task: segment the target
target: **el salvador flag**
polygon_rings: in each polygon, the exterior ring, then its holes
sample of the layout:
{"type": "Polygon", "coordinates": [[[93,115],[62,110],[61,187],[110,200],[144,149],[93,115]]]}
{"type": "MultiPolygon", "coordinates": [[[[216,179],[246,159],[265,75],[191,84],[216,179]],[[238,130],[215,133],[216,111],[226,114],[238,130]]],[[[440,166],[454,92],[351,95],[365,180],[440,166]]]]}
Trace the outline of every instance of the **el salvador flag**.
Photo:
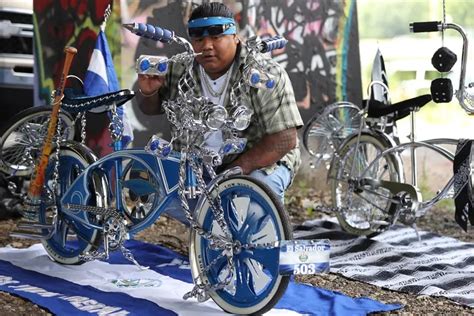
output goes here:
{"type": "MultiPolygon", "coordinates": [[[[89,96],[94,96],[116,91],[120,89],[112,58],[105,33],[101,30],[100,30],[84,80],[84,93],[89,96]]],[[[117,113],[122,120],[124,125],[124,130],[122,140],[124,145],[133,140],[133,131],[124,111],[123,106],[117,108],[117,113]]]]}
{"type": "MultiPolygon", "coordinates": [[[[138,262],[150,269],[141,270],[126,259],[120,251],[112,252],[107,261],[94,260],[83,264],[70,266],[57,264],[49,258],[42,244],[36,244],[26,249],[18,249],[10,247],[0,248],[0,290],[27,299],[57,315],[112,316],[153,316],[157,315],[184,316],[204,315],[209,316],[231,316],[223,311],[211,300],[199,304],[195,298],[184,301],[182,296],[193,288],[193,280],[188,259],[164,247],[133,240],[127,240],[125,246],[131,251],[138,262]]],[[[367,298],[352,298],[340,293],[291,281],[284,294],[272,310],[265,315],[273,316],[301,316],[306,315],[360,316],[375,312],[392,311],[403,307],[398,304],[386,304],[367,298]]]]}

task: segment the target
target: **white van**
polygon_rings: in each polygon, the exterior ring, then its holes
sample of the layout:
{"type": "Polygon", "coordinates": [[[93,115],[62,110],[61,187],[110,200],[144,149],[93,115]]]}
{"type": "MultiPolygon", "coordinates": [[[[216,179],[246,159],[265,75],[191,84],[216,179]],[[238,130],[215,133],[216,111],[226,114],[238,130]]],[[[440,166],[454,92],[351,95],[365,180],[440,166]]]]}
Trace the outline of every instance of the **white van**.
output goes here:
{"type": "Polygon", "coordinates": [[[0,93],[1,97],[0,106],[0,128],[11,116],[26,108],[33,106],[34,76],[33,35],[33,1],[27,0],[2,0],[0,3],[0,93]]]}

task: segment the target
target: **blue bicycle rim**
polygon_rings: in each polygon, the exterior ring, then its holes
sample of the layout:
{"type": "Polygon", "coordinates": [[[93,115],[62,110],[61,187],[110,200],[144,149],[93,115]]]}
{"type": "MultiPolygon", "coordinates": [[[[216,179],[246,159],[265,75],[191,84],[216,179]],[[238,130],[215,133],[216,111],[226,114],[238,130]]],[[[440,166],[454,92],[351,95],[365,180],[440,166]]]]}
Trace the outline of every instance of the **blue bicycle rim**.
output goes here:
{"type": "MultiPolygon", "coordinates": [[[[222,299],[229,304],[240,308],[253,307],[269,296],[276,283],[279,276],[278,270],[279,264],[279,248],[275,247],[267,249],[243,250],[238,254],[234,254],[234,264],[236,273],[235,278],[235,293],[229,293],[226,289],[216,291],[222,299]],[[251,270],[256,261],[263,266],[262,272],[269,278],[269,282],[262,288],[258,289],[254,287],[255,277],[251,270]]],[[[280,230],[277,215],[265,199],[250,188],[243,186],[234,186],[226,189],[220,194],[226,221],[234,241],[238,240],[241,244],[254,243],[259,241],[254,239],[259,237],[262,230],[269,221],[273,224],[273,233],[278,241],[284,239],[284,232],[280,230]],[[231,209],[233,196],[242,197],[249,197],[251,202],[248,213],[243,224],[238,227],[236,215],[231,209]]],[[[207,239],[201,238],[202,245],[201,250],[202,259],[205,267],[220,255],[221,251],[212,250],[207,239]]],[[[213,265],[207,275],[211,284],[215,284],[219,282],[218,276],[227,265],[227,261],[224,256],[213,265]]],[[[212,224],[218,225],[213,219],[212,209],[208,208],[202,228],[208,231],[212,231],[212,224]]]]}
{"type": "MultiPolygon", "coordinates": [[[[64,258],[73,258],[79,256],[87,248],[91,246],[90,243],[93,242],[97,234],[96,230],[85,226],[85,225],[71,218],[61,211],[60,198],[58,197],[56,203],[58,210],[58,225],[56,225],[56,232],[50,239],[46,240],[49,247],[58,255],[64,258]],[[67,235],[72,231],[78,237],[74,240],[68,240],[67,235]]],[[[84,163],[75,157],[60,155],[60,161],[58,169],[59,174],[58,185],[60,186],[59,193],[59,197],[63,194],[75,179],[85,168],[84,163]]],[[[46,222],[46,205],[42,204],[40,208],[39,217],[39,222],[46,222]]],[[[52,179],[53,168],[51,163],[46,172],[46,179],[52,179]]],[[[77,211],[76,215],[89,222],[87,212],[77,211]]]]}

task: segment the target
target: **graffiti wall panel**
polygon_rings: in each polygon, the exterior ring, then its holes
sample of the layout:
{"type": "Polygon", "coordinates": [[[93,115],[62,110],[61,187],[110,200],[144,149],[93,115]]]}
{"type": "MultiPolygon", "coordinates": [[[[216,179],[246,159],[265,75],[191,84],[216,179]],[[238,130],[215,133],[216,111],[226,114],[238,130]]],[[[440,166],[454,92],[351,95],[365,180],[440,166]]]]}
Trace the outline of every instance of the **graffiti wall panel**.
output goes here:
{"type": "MultiPolygon", "coordinates": [[[[187,38],[186,25],[185,21],[192,7],[192,2],[143,0],[136,6],[129,6],[126,8],[122,8],[122,19],[124,22],[131,21],[151,24],[156,25],[175,31],[176,35],[187,38]]],[[[141,55],[153,55],[170,56],[184,51],[179,45],[175,44],[169,45],[165,45],[161,43],[135,36],[126,30],[122,34],[123,38],[122,53],[124,60],[124,76],[125,80],[124,84],[137,92],[138,88],[136,81],[135,64],[136,59],[141,55]]],[[[143,114],[139,109],[134,100],[132,100],[132,105],[129,112],[134,128],[135,139],[134,146],[144,146],[152,133],[159,133],[161,138],[171,139],[170,131],[170,127],[164,115],[151,116],[143,114]]]]}
{"type": "MultiPolygon", "coordinates": [[[[288,0],[282,1],[266,0],[222,1],[232,9],[239,26],[239,33],[244,39],[252,35],[269,36],[279,34],[285,36],[289,42],[285,48],[274,53],[274,58],[283,65],[289,74],[303,119],[307,121],[315,112],[320,111],[327,105],[338,100],[348,100],[359,104],[362,97],[358,40],[356,0],[288,0]]],[[[157,1],[141,0],[139,4],[122,8],[122,18],[131,21],[146,22],[175,30],[178,35],[186,37],[186,22],[193,7],[199,4],[203,1],[157,1]]],[[[180,51],[180,47],[175,45],[165,46],[143,39],[131,39],[130,35],[124,34],[123,50],[134,57],[123,68],[130,73],[123,76],[128,79],[124,84],[135,87],[134,61],[142,54],[163,55],[169,56],[180,51]]],[[[143,115],[135,104],[132,111],[135,118],[137,144],[143,145],[152,131],[161,133],[163,137],[169,137],[167,123],[163,117],[143,115]]]]}
{"type": "MultiPolygon", "coordinates": [[[[88,66],[89,61],[95,44],[99,27],[103,20],[105,8],[113,1],[109,0],[99,0],[95,1],[81,0],[63,0],[59,1],[43,0],[34,0],[34,7],[35,35],[35,55],[39,65],[38,75],[40,82],[40,96],[48,103],[51,90],[56,86],[61,72],[64,59],[64,55],[63,50],[65,46],[73,46],[77,48],[78,52],[74,59],[70,72],[81,78],[83,78],[88,66]]],[[[110,37],[109,42],[116,43],[115,47],[120,44],[117,38],[110,37]]]]}
{"type": "MultiPolygon", "coordinates": [[[[120,27],[120,10],[119,1],[105,0],[62,0],[58,1],[44,0],[34,0],[35,39],[35,58],[37,62],[36,75],[39,81],[37,94],[46,104],[50,104],[50,94],[57,86],[64,62],[64,55],[63,51],[65,46],[72,46],[77,48],[78,52],[74,59],[69,73],[83,80],[87,70],[101,24],[104,20],[104,13],[107,6],[111,3],[113,11],[105,29],[112,55],[116,63],[115,67],[119,76],[121,48],[120,32],[116,32],[120,27]]],[[[87,137],[87,145],[98,154],[102,155],[111,151],[110,145],[111,141],[107,129],[109,121],[106,114],[88,114],[86,127],[87,137]]],[[[77,89],[82,89],[80,82],[74,79],[68,79],[68,85],[77,89]]]]}

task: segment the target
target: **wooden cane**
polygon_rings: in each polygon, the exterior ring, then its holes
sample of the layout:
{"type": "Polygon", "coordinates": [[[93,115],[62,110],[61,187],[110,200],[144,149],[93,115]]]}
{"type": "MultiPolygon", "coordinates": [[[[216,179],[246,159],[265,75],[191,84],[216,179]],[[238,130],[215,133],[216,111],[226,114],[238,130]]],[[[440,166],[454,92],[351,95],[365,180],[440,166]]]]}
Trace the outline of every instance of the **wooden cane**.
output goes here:
{"type": "Polygon", "coordinates": [[[55,135],[59,117],[59,113],[62,97],[63,99],[65,85],[71,64],[74,56],[77,52],[77,49],[73,47],[65,47],[64,51],[65,55],[65,60],[58,88],[55,90],[54,99],[51,116],[48,126],[47,134],[42,148],[41,155],[37,164],[36,165],[32,179],[30,183],[28,194],[29,201],[34,203],[35,205],[41,197],[42,190],[45,180],[45,176],[46,170],[53,147],[53,139],[55,135]]]}

